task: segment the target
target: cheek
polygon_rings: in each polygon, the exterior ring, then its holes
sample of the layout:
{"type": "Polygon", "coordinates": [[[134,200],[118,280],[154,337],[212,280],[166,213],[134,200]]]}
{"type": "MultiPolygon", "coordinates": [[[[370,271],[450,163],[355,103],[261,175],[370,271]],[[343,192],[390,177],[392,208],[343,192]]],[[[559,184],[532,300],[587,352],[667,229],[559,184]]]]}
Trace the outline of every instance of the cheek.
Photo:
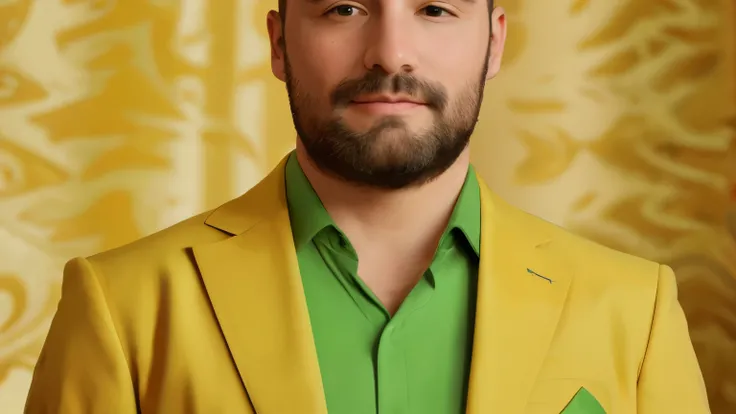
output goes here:
{"type": "Polygon", "coordinates": [[[453,89],[457,86],[465,86],[470,82],[475,83],[479,81],[481,71],[484,67],[487,53],[488,41],[475,33],[465,30],[459,31],[453,30],[434,32],[424,38],[431,40],[423,44],[422,51],[422,65],[426,67],[428,71],[432,72],[436,79],[442,79],[446,86],[453,89]]]}
{"type": "Polygon", "coordinates": [[[340,82],[350,77],[357,60],[359,63],[359,57],[346,47],[345,39],[338,41],[333,38],[321,38],[310,33],[304,33],[302,39],[304,39],[289,45],[289,56],[293,77],[299,81],[300,89],[321,100],[328,99],[329,95],[340,82]]]}

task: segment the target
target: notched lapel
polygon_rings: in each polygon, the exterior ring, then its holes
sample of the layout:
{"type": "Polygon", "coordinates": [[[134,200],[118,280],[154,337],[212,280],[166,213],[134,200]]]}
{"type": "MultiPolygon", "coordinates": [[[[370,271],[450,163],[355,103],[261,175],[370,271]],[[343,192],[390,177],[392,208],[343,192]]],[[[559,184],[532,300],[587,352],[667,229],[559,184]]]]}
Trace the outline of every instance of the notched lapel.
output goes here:
{"type": "Polygon", "coordinates": [[[481,182],[482,229],[477,308],[468,400],[468,413],[479,414],[490,412],[522,413],[553,338],[565,301],[572,276],[563,255],[556,249],[549,226],[508,205],[491,193],[481,182]]]}
{"type": "Polygon", "coordinates": [[[207,223],[230,233],[243,232],[221,242],[194,248],[194,256],[221,329],[241,378],[257,413],[293,413],[326,414],[327,412],[316,353],[286,207],[283,199],[283,162],[271,176],[240,200],[211,216],[207,223]],[[238,212],[236,206],[248,210],[238,212]],[[231,219],[230,214],[238,214],[231,219]]]}

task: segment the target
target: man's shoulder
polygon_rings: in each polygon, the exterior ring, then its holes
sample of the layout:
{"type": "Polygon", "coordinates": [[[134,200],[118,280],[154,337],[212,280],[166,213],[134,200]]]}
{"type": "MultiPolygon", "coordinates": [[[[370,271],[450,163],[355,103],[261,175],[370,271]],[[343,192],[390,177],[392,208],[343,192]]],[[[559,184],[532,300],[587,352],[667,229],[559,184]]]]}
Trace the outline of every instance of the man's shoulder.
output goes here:
{"type": "Polygon", "coordinates": [[[198,214],[157,232],[114,249],[100,253],[88,258],[93,265],[98,264],[107,268],[124,267],[130,265],[159,264],[173,255],[180,259],[191,259],[191,249],[203,245],[215,243],[244,232],[256,223],[273,217],[285,209],[283,167],[283,160],[274,170],[246,192],[208,211],[198,214]]]}
{"type": "Polygon", "coordinates": [[[553,255],[561,264],[560,269],[570,281],[566,293],[566,303],[567,313],[572,316],[567,322],[584,330],[594,329],[593,325],[587,326],[588,321],[595,321],[604,327],[613,314],[617,320],[626,321],[629,338],[635,338],[637,344],[645,344],[651,324],[651,320],[662,286],[664,272],[661,264],[608,246],[538,217],[524,212],[517,212],[519,223],[526,228],[543,235],[545,240],[540,248],[549,250],[544,254],[553,255]]]}
{"type": "Polygon", "coordinates": [[[198,245],[216,242],[229,237],[226,233],[207,225],[206,221],[214,209],[185,219],[168,227],[141,238],[112,249],[98,253],[87,258],[95,267],[104,268],[105,272],[125,271],[132,268],[140,269],[147,266],[159,266],[175,257],[185,257],[189,254],[187,251],[198,245]]]}
{"type": "Polygon", "coordinates": [[[618,286],[622,288],[629,288],[655,290],[658,282],[661,264],[649,259],[605,245],[579,233],[546,220],[538,216],[516,209],[519,220],[525,221],[527,227],[533,228],[546,235],[550,242],[548,248],[553,249],[555,253],[561,255],[572,273],[577,283],[598,285],[607,287],[618,286]]]}

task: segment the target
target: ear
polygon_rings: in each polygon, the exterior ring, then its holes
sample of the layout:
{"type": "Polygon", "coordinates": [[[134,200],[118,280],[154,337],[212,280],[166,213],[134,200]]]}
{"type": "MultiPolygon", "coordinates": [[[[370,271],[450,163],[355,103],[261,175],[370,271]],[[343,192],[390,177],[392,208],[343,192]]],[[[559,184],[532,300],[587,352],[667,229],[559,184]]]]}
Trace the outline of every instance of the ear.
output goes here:
{"type": "Polygon", "coordinates": [[[271,54],[271,64],[272,72],[275,77],[283,82],[286,82],[285,69],[286,62],[285,57],[284,29],[282,19],[280,15],[277,11],[270,11],[267,16],[267,25],[271,54]]]}
{"type": "Polygon", "coordinates": [[[490,50],[488,66],[487,80],[494,78],[500,70],[505,44],[507,32],[505,10],[501,7],[497,7],[492,11],[491,22],[491,35],[490,50]]]}

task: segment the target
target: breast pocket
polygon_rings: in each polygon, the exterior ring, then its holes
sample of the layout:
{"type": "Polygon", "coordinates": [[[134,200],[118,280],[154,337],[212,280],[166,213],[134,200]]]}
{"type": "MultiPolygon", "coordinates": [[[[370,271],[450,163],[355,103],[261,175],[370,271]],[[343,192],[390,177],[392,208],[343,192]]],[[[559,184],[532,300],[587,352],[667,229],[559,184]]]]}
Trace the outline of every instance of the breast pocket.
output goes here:
{"type": "MultiPolygon", "coordinates": [[[[607,414],[611,414],[609,399],[609,393],[600,381],[587,379],[550,379],[539,381],[536,385],[531,395],[525,411],[526,414],[561,414],[583,387],[594,398],[607,414]]],[[[591,409],[590,414],[599,414],[600,410],[591,409]]],[[[573,414],[589,414],[583,411],[578,411],[573,414]]]]}

